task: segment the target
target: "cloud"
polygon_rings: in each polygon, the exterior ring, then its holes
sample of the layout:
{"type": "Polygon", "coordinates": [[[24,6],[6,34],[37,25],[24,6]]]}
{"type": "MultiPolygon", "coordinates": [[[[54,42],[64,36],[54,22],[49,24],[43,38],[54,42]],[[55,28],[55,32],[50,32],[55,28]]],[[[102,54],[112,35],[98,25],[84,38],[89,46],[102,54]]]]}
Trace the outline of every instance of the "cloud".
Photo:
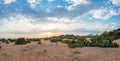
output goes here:
{"type": "MultiPolygon", "coordinates": [[[[0,27],[0,35],[4,35],[8,37],[7,34],[10,36],[10,35],[14,37],[19,37],[19,36],[23,37],[21,36],[26,37],[34,37],[32,36],[42,37],[43,34],[45,36],[50,35],[54,35],[52,36],[56,35],[69,33],[72,34],[76,33],[74,34],[81,34],[96,33],[94,34],[102,32],[106,30],[110,30],[116,28],[117,28],[116,25],[116,23],[107,24],[99,23],[88,23],[82,20],[78,17],[75,17],[71,19],[70,18],[62,17],[63,18],[59,17],[47,17],[43,19],[36,18],[30,17],[32,16],[28,16],[21,14],[14,14],[7,18],[1,19],[3,21],[1,21],[2,23],[0,27]],[[45,23],[44,21],[45,19],[45,23]]],[[[3,37],[5,36],[0,36],[3,37]]]]}
{"type": "Polygon", "coordinates": [[[66,33],[74,33],[72,34],[76,33],[80,34],[83,33],[87,33],[85,34],[92,33],[96,33],[94,34],[99,33],[100,33],[107,30],[108,31],[109,31],[113,29],[117,28],[117,27],[116,23],[108,23],[110,24],[102,23],[96,23],[98,22],[94,23],[88,23],[83,20],[82,20],[78,17],[74,17],[73,19],[67,18],[63,18],[51,17],[46,18],[50,21],[53,21],[65,26],[61,27],[63,30],[61,30],[61,32],[66,33]]]}
{"type": "Polygon", "coordinates": [[[33,22],[33,20],[23,15],[17,14],[18,15],[14,15],[4,19],[1,20],[3,20],[1,30],[0,28],[0,33],[29,33],[27,32],[33,30],[30,28],[35,28],[34,24],[31,23],[32,20],[33,22]]]}
{"type": "Polygon", "coordinates": [[[67,7],[67,8],[69,11],[73,10],[75,6],[80,5],[87,5],[89,2],[86,0],[65,0],[66,2],[71,3],[73,4],[67,7]]]}
{"type": "Polygon", "coordinates": [[[15,2],[17,0],[3,0],[4,2],[4,4],[9,4],[15,2]]]}
{"type": "Polygon", "coordinates": [[[1,19],[3,21],[0,21],[1,22],[2,22],[1,26],[0,27],[0,34],[5,34],[3,33],[7,34],[5,33],[10,34],[33,34],[45,32],[56,30],[56,31],[60,31],[64,25],[62,24],[56,23],[52,22],[54,23],[50,22],[44,22],[43,24],[43,22],[45,19],[42,20],[33,18],[31,16],[27,16],[22,14],[15,14],[11,15],[11,16],[7,18],[1,19]]]}
{"type": "Polygon", "coordinates": [[[79,18],[77,17],[73,18],[69,19],[71,18],[59,17],[61,18],[57,17],[47,17],[46,19],[53,22],[66,24],[71,24],[78,23],[82,23],[83,21],[84,20],[79,20],[79,18]]]}
{"type": "Polygon", "coordinates": [[[81,4],[88,4],[88,1],[86,0],[64,0],[67,1],[68,3],[72,3],[74,6],[81,4]]]}
{"type": "Polygon", "coordinates": [[[0,24],[1,22],[0,31],[0,37],[8,37],[6,38],[13,37],[11,38],[18,37],[46,37],[51,36],[58,35],[61,33],[58,31],[63,31],[64,24],[55,23],[53,22],[54,23],[50,22],[45,22],[43,23],[44,20],[42,18],[42,20],[34,18],[30,17],[32,16],[28,16],[21,14],[15,14],[11,15],[11,16],[7,18],[1,19],[0,24]]]}
{"type": "Polygon", "coordinates": [[[115,10],[111,8],[101,8],[99,9],[94,9],[90,11],[90,12],[94,18],[98,19],[102,19],[106,20],[112,17],[113,16],[120,14],[115,10]]]}
{"type": "Polygon", "coordinates": [[[70,33],[70,32],[74,34],[75,33],[79,34],[83,33],[87,35],[87,34],[91,33],[95,34],[99,34],[105,31],[110,31],[114,29],[117,29],[118,28],[115,22],[115,24],[112,23],[108,24],[99,23],[95,23],[91,24],[92,23],[88,24],[90,23],[85,23],[81,24],[78,24],[74,25],[74,24],[68,27],[72,27],[74,29],[68,32],[70,33]],[[76,26],[77,26],[77,27],[76,28],[76,26]]]}
{"type": "Polygon", "coordinates": [[[37,6],[35,5],[40,4],[41,0],[27,0],[27,1],[33,9],[35,7],[33,6],[37,6]]]}
{"type": "MultiPolygon", "coordinates": [[[[0,36],[4,34],[5,35],[9,34],[10,37],[10,35],[15,36],[25,36],[34,35],[38,36],[47,34],[60,33],[62,34],[71,33],[75,34],[74,33],[78,34],[85,33],[98,33],[102,32],[106,30],[111,30],[119,27],[119,18],[120,11],[119,7],[115,5],[117,3],[113,3],[112,0],[103,0],[98,1],[94,0],[15,0],[17,1],[13,4],[8,5],[4,4],[0,4],[0,10],[1,8],[0,15],[1,13],[0,18],[0,36]],[[109,21],[104,21],[104,20],[108,20],[109,21]],[[113,22],[117,22],[118,23],[113,23],[113,22]],[[109,1],[109,3],[107,2],[109,1]],[[15,13],[17,14],[14,14],[15,13]]],[[[4,3],[3,1],[0,3],[4,3]]],[[[14,0],[10,0],[12,1],[14,0]]]]}
{"type": "Polygon", "coordinates": [[[115,5],[120,6],[120,0],[110,0],[114,6],[115,5]]]}
{"type": "Polygon", "coordinates": [[[52,2],[56,0],[48,0],[48,2],[52,2]]]}
{"type": "Polygon", "coordinates": [[[56,8],[63,8],[63,6],[61,5],[57,5],[56,8]]]}

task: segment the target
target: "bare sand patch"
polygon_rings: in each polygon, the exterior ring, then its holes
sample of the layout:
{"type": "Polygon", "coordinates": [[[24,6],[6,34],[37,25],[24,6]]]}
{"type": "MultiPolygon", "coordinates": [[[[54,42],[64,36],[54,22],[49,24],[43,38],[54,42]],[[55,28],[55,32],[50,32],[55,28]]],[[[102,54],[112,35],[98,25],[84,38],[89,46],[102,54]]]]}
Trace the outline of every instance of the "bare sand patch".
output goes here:
{"type": "Polygon", "coordinates": [[[42,44],[37,44],[37,42],[33,42],[29,44],[21,45],[15,45],[14,43],[6,44],[2,43],[2,45],[1,43],[2,49],[0,49],[0,61],[120,61],[120,48],[103,48],[93,47],[89,47],[73,48],[74,49],[68,48],[68,46],[67,45],[59,42],[57,43],[52,43],[49,41],[41,41],[42,44]],[[74,54],[75,51],[79,51],[81,53],[79,54],[74,54]]]}
{"type": "Polygon", "coordinates": [[[117,43],[120,45],[120,39],[116,40],[113,41],[117,43]]]}

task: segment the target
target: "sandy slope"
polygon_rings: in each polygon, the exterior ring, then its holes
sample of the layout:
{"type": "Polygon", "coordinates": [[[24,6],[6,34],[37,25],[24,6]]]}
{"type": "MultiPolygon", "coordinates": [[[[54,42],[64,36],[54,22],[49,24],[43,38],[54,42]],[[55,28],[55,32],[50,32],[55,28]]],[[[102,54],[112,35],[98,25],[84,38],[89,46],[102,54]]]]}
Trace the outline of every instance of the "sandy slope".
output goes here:
{"type": "Polygon", "coordinates": [[[1,50],[0,48],[0,61],[120,61],[120,48],[103,48],[91,47],[77,48],[71,49],[67,47],[67,45],[60,43],[52,43],[48,41],[42,41],[42,43],[43,44],[39,45],[35,42],[29,44],[23,45],[14,45],[14,43],[6,44],[1,43],[3,44],[1,44],[2,48],[1,50]],[[75,51],[79,51],[81,53],[79,54],[74,54],[75,51]]]}
{"type": "Polygon", "coordinates": [[[117,43],[120,45],[120,39],[118,39],[116,40],[113,41],[117,43]]]}

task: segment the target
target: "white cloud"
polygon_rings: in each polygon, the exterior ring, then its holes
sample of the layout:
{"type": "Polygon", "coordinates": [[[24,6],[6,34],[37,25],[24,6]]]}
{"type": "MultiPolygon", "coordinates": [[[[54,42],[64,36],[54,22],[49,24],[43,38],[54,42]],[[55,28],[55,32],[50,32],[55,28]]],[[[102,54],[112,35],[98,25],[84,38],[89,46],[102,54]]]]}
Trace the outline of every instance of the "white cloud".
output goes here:
{"type": "Polygon", "coordinates": [[[59,5],[57,6],[55,7],[57,8],[63,8],[63,6],[59,5]]]}
{"type": "Polygon", "coordinates": [[[72,3],[73,3],[74,6],[81,4],[88,4],[88,1],[86,0],[66,0],[67,2],[72,3]]]}
{"type": "Polygon", "coordinates": [[[33,6],[37,6],[35,5],[40,4],[41,0],[27,0],[27,1],[33,9],[35,7],[33,6]]]}
{"type": "Polygon", "coordinates": [[[1,20],[3,20],[3,24],[1,30],[0,28],[0,32],[4,33],[9,32],[7,33],[21,32],[27,32],[33,30],[31,28],[35,27],[34,26],[31,22],[30,24],[31,20],[32,22],[33,20],[23,15],[22,15],[16,14],[18,15],[14,15],[8,18],[4,19],[1,20]]]}
{"type": "Polygon", "coordinates": [[[61,18],[53,17],[49,17],[46,19],[57,23],[69,24],[78,23],[83,23],[83,20],[79,20],[79,18],[77,17],[73,19],[63,17],[61,18]]]}
{"type": "Polygon", "coordinates": [[[17,0],[3,0],[4,2],[4,4],[9,4],[16,1],[17,0]]]}
{"type": "Polygon", "coordinates": [[[32,18],[28,16],[20,14],[15,14],[7,18],[3,19],[2,18],[2,23],[0,29],[0,36],[1,34],[3,38],[5,34],[7,36],[9,37],[13,36],[14,38],[17,34],[17,37],[23,35],[21,36],[28,37],[33,37],[35,35],[37,35],[37,37],[41,37],[39,36],[44,34],[41,33],[48,34],[48,35],[52,33],[54,34],[55,33],[59,34],[57,33],[69,33],[69,32],[73,33],[71,32],[75,33],[77,29],[79,31],[76,33],[81,34],[82,32],[86,33],[88,32],[89,34],[89,31],[101,31],[101,32],[106,30],[110,30],[116,28],[116,24],[114,23],[110,24],[94,23],[92,26],[91,23],[87,23],[82,20],[78,19],[80,18],[78,17],[72,19],[68,18],[64,18],[50,17],[46,18],[45,20],[47,19],[48,22],[45,22],[43,23],[44,18],[43,20],[37,19],[32,18]],[[38,21],[37,23],[35,22],[38,21]],[[31,34],[32,36],[30,36],[31,34]],[[39,22],[40,21],[42,22],[39,22]]]}
{"type": "Polygon", "coordinates": [[[28,0],[29,3],[34,3],[38,0],[28,0]]]}
{"type": "Polygon", "coordinates": [[[70,11],[74,9],[74,7],[81,4],[82,5],[86,5],[90,3],[86,0],[64,0],[68,2],[68,3],[72,3],[73,4],[69,6],[66,8],[70,11]]]}
{"type": "Polygon", "coordinates": [[[9,38],[10,36],[10,38],[23,37],[33,37],[31,38],[36,37],[46,37],[54,35],[52,36],[56,35],[60,34],[56,32],[64,29],[61,28],[64,26],[63,24],[47,22],[43,23],[43,21],[39,22],[38,20],[41,20],[39,19],[35,19],[29,16],[24,15],[20,14],[15,14],[11,15],[11,16],[7,18],[1,19],[2,24],[0,26],[0,37],[5,37],[9,38]],[[36,23],[37,20],[38,22],[36,23]]]}
{"type": "MultiPolygon", "coordinates": [[[[88,33],[86,32],[87,30],[89,34],[89,32],[94,31],[101,31],[102,32],[108,30],[108,31],[116,28],[117,27],[115,23],[113,24],[114,23],[109,24],[97,23],[95,23],[91,25],[91,23],[87,23],[84,21],[79,19],[79,17],[73,18],[75,19],[65,18],[59,18],[53,17],[49,17],[46,19],[53,21],[54,21],[60,24],[61,22],[61,25],[65,25],[61,28],[63,28],[63,33],[64,31],[67,32],[72,32],[70,31],[76,32],[76,29],[80,29],[77,31],[82,31],[81,30],[85,32],[83,33],[88,33]]],[[[80,33],[81,32],[79,32],[79,33],[80,33]]]]}
{"type": "Polygon", "coordinates": [[[115,5],[120,6],[120,0],[110,0],[114,6],[115,5]]]}
{"type": "Polygon", "coordinates": [[[35,21],[38,21],[40,19],[34,19],[28,16],[20,14],[13,14],[15,15],[11,15],[10,17],[4,19],[0,19],[2,20],[2,23],[0,29],[0,33],[8,33],[12,34],[16,33],[20,34],[18,33],[22,34],[20,33],[24,34],[28,33],[26,34],[36,33],[50,31],[52,31],[56,29],[58,30],[63,29],[61,28],[65,25],[57,23],[53,23],[49,22],[48,24],[47,22],[45,23],[41,22],[37,23],[39,22],[35,23],[35,21]]]}
{"type": "Polygon", "coordinates": [[[104,19],[105,20],[111,18],[111,17],[119,14],[117,11],[111,8],[101,8],[99,9],[94,9],[90,11],[90,12],[94,18],[99,19],[104,19]]]}
{"type": "Polygon", "coordinates": [[[74,7],[73,5],[69,6],[66,8],[70,11],[71,11],[75,8],[74,7]]]}
{"type": "Polygon", "coordinates": [[[56,0],[48,0],[48,2],[52,2],[56,0]]]}

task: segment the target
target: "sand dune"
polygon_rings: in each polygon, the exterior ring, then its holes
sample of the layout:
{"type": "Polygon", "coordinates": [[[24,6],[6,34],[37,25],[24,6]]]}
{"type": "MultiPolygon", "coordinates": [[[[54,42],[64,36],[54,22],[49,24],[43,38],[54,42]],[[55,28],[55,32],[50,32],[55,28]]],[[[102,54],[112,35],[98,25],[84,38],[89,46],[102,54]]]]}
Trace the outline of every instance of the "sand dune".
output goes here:
{"type": "Polygon", "coordinates": [[[118,39],[116,40],[113,41],[117,43],[120,45],[120,39],[118,39]]]}
{"type": "Polygon", "coordinates": [[[52,43],[49,41],[42,41],[42,45],[41,43],[40,45],[35,42],[29,43],[31,44],[21,45],[14,45],[14,43],[6,44],[2,43],[2,45],[1,43],[2,49],[0,49],[0,61],[120,61],[120,48],[105,48],[91,47],[75,48],[71,49],[67,47],[67,45],[60,43],[52,43]],[[80,52],[79,54],[75,54],[74,52],[76,51],[80,52]]]}

